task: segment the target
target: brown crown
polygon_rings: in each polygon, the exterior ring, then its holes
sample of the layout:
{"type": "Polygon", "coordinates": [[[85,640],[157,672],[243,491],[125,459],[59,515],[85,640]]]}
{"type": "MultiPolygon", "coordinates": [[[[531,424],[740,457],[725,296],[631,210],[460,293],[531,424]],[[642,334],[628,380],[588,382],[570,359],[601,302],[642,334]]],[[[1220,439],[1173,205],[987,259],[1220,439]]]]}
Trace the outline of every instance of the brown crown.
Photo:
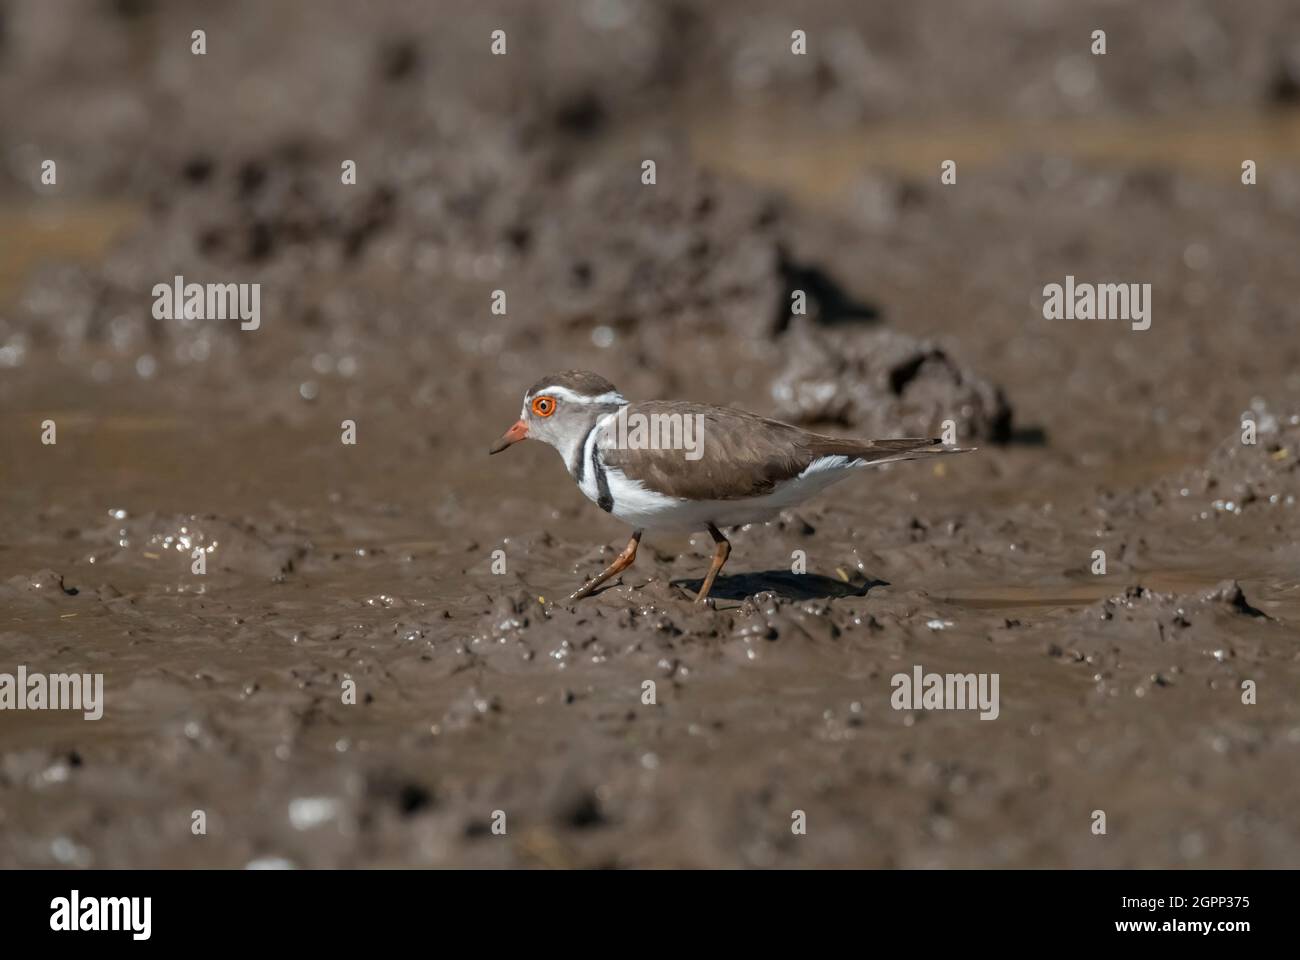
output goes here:
{"type": "Polygon", "coordinates": [[[587,371],[572,370],[543,377],[527,391],[526,396],[531,396],[543,388],[551,386],[560,386],[584,396],[597,396],[611,392],[616,392],[616,389],[610,382],[598,375],[587,371]]]}

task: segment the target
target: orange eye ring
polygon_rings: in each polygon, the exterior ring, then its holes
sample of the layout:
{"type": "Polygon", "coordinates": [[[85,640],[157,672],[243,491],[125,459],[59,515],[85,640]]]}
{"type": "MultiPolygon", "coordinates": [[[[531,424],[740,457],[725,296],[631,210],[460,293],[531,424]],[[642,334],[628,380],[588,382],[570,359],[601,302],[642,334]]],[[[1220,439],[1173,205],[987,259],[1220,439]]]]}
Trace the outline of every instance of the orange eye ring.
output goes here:
{"type": "Polygon", "coordinates": [[[556,402],[553,397],[545,396],[539,396],[532,401],[532,410],[535,415],[545,418],[550,416],[555,412],[556,406],[556,402]]]}

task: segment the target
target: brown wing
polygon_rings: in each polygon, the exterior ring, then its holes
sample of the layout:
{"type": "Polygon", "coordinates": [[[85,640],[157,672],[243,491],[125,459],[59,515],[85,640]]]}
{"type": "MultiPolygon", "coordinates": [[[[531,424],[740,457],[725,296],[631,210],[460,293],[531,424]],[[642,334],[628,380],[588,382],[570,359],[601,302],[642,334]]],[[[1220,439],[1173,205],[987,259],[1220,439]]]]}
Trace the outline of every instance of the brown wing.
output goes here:
{"type": "Polygon", "coordinates": [[[684,423],[680,438],[696,440],[701,456],[690,460],[685,449],[619,447],[617,428],[612,423],[600,437],[603,461],[652,490],[671,496],[695,499],[742,499],[767,494],[780,482],[797,476],[814,461],[825,456],[841,456],[871,462],[911,458],[949,451],[934,439],[903,439],[868,442],[821,436],[784,423],[730,408],[674,401],[652,401],[630,405],[627,411],[628,439],[634,438],[638,414],[649,424],[666,422],[654,416],[675,416],[684,423]],[[686,432],[684,420],[690,417],[690,433],[686,432]]]}

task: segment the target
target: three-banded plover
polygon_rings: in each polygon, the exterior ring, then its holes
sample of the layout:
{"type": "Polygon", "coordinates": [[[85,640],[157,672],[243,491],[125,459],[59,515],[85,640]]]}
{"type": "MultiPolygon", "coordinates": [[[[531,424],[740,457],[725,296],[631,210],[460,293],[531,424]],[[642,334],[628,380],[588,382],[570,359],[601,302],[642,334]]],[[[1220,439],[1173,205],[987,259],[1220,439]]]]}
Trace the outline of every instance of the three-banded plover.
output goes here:
{"type": "Polygon", "coordinates": [[[962,452],[972,449],[947,447],[940,440],[911,438],[868,441],[828,437],[729,407],[677,401],[628,402],[605,378],[582,370],[545,376],[526,392],[520,417],[490,449],[492,455],[523,439],[540,439],[557,449],[581,491],[601,508],[634,527],[630,542],[608,567],[569,597],[580,600],[633,563],[643,531],[708,531],[717,546],[696,602],[704,602],[731,549],[718,527],[765,521],[813,496],[862,466],[962,452]]]}

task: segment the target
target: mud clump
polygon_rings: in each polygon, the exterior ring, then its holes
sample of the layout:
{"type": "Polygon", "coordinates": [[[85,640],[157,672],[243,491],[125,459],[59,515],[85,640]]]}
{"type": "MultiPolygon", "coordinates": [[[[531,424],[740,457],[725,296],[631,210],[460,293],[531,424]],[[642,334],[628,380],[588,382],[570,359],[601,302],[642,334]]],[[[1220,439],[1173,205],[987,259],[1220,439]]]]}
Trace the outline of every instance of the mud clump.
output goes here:
{"type": "Polygon", "coordinates": [[[1269,619],[1267,614],[1251,605],[1248,601],[1240,584],[1234,580],[1222,582],[1209,592],[1203,595],[1203,600],[1208,603],[1219,604],[1237,613],[1253,617],[1269,619]]]}
{"type": "Polygon", "coordinates": [[[1260,503],[1293,505],[1300,496],[1300,413],[1280,413],[1263,402],[1256,402],[1242,417],[1242,432],[1225,440],[1211,453],[1201,474],[1202,489],[1215,497],[1216,505],[1228,498],[1241,508],[1260,503]],[[1253,424],[1254,430],[1253,442],[1247,442],[1243,432],[1253,424]]]}
{"type": "Polygon", "coordinates": [[[1145,488],[1123,494],[1107,494],[1102,499],[1107,508],[1119,514],[1142,510],[1171,510],[1183,513],[1190,510],[1193,517],[1275,518],[1277,523],[1284,523],[1300,498],[1300,414],[1280,412],[1261,399],[1242,414],[1240,428],[1217,444],[1201,465],[1164,477],[1145,488]]]}
{"type": "Polygon", "coordinates": [[[23,598],[36,598],[57,599],[76,596],[81,592],[79,588],[66,585],[63,574],[45,568],[29,576],[20,574],[8,578],[0,584],[0,598],[18,599],[23,598]]]}
{"type": "Polygon", "coordinates": [[[772,386],[778,416],[805,425],[838,425],[868,436],[937,436],[945,419],[955,420],[960,439],[1005,442],[1011,437],[1012,411],[1000,388],[957,364],[939,345],[890,330],[839,330],[832,335],[804,323],[795,327],[788,336],[789,358],[772,386]]]}
{"type": "Polygon", "coordinates": [[[1166,619],[1174,626],[1185,629],[1200,615],[1215,617],[1228,616],[1245,616],[1255,618],[1270,619],[1265,613],[1249,603],[1240,584],[1234,580],[1226,580],[1205,591],[1195,594],[1175,594],[1152,591],[1140,585],[1129,586],[1123,593],[1104,600],[1078,615],[1083,619],[1094,619],[1104,622],[1136,618],[1149,619],[1166,619]]]}

